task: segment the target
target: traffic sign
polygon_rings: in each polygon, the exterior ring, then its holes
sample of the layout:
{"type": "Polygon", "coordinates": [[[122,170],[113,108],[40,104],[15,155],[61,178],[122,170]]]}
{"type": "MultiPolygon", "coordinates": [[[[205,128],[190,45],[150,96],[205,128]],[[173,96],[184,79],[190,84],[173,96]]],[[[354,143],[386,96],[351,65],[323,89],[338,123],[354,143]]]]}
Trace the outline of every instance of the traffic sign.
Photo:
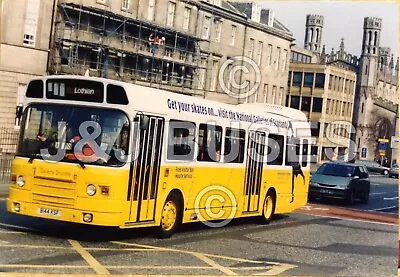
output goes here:
{"type": "Polygon", "coordinates": [[[362,148],[361,155],[362,158],[366,158],[367,154],[367,148],[362,148]]]}
{"type": "Polygon", "coordinates": [[[389,139],[381,138],[377,140],[380,142],[388,143],[389,141],[389,139]]]}

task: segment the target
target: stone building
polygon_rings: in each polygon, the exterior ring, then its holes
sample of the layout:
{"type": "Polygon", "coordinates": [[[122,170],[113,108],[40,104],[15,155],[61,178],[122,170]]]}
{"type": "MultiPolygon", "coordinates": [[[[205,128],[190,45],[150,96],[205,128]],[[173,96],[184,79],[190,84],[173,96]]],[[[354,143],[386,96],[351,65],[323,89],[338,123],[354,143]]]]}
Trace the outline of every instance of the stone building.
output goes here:
{"type": "Polygon", "coordinates": [[[351,122],[353,110],[356,80],[356,73],[336,66],[316,63],[291,63],[289,69],[288,90],[285,105],[292,108],[299,109],[304,112],[311,123],[312,129],[311,134],[316,144],[311,147],[311,152],[314,158],[313,161],[318,163],[337,158],[347,159],[349,151],[350,142],[351,122]]]}
{"type": "Polygon", "coordinates": [[[16,110],[16,106],[20,103],[26,88],[27,81],[32,77],[46,74],[46,67],[48,60],[49,40],[51,29],[52,16],[54,7],[52,1],[28,0],[16,0],[12,1],[0,0],[0,103],[0,128],[14,128],[16,122],[15,118],[16,110]],[[18,12],[21,16],[15,16],[18,12]]]}
{"type": "Polygon", "coordinates": [[[292,33],[276,19],[272,11],[263,9],[254,3],[232,3],[221,0],[206,1],[148,0],[21,0],[9,1],[1,0],[4,7],[0,16],[0,97],[2,97],[0,113],[0,127],[14,127],[15,107],[19,102],[17,98],[18,90],[22,95],[27,82],[32,76],[50,74],[72,74],[105,77],[168,90],[230,103],[257,102],[283,103],[287,86],[287,78],[291,44],[294,39],[292,33]],[[234,74],[227,74],[238,65],[250,69],[250,73],[246,75],[244,70],[239,70],[234,74]],[[235,92],[234,87],[249,81],[249,86],[235,92]],[[25,12],[25,17],[14,17],[16,10],[25,12]],[[246,65],[247,60],[241,61],[238,57],[250,58],[250,63],[246,65]]]}
{"type": "MultiPolygon", "coordinates": [[[[344,39],[341,40],[338,51],[331,50],[328,54],[321,40],[323,28],[323,16],[317,15],[308,15],[306,19],[306,26],[304,48],[292,47],[290,70],[308,72],[312,67],[319,68],[322,64],[326,70],[331,70],[334,74],[329,73],[328,89],[326,99],[330,98],[330,104],[326,103],[325,109],[326,115],[324,121],[318,121],[325,124],[332,120],[345,120],[351,123],[352,129],[345,135],[350,137],[347,152],[352,158],[386,161],[390,164],[392,152],[390,148],[390,138],[395,135],[395,119],[398,112],[398,81],[399,61],[394,62],[394,58],[389,48],[380,46],[380,34],[382,26],[382,19],[370,17],[364,18],[362,49],[362,55],[358,57],[345,51],[344,39]],[[349,83],[354,94],[352,101],[351,95],[346,99],[342,99],[340,95],[331,91],[331,79],[334,85],[339,79],[339,87],[347,91],[346,84],[349,83]],[[340,102],[347,102],[352,107],[352,116],[343,118],[342,111],[347,115],[346,110],[337,110],[338,104],[342,107],[340,102]],[[386,151],[380,151],[379,142],[386,142],[386,151]],[[328,105],[333,107],[333,114],[329,114],[329,110],[328,105]]],[[[327,158],[318,150],[318,162],[327,158]]],[[[289,97],[297,90],[289,87],[289,97]]],[[[323,143],[318,145],[318,149],[325,147],[323,143]]],[[[317,154],[315,148],[313,154],[317,154]]]]}
{"type": "Polygon", "coordinates": [[[357,73],[358,73],[356,96],[357,99],[354,112],[353,123],[357,130],[356,139],[356,152],[361,159],[373,159],[384,162],[386,165],[390,165],[392,158],[392,154],[390,148],[390,138],[395,135],[395,126],[396,116],[398,112],[398,88],[399,66],[399,59],[394,63],[394,57],[389,47],[380,46],[380,38],[382,27],[382,19],[373,17],[366,17],[364,20],[363,31],[362,52],[357,73]],[[380,142],[384,142],[387,146],[379,147],[380,142]]]}

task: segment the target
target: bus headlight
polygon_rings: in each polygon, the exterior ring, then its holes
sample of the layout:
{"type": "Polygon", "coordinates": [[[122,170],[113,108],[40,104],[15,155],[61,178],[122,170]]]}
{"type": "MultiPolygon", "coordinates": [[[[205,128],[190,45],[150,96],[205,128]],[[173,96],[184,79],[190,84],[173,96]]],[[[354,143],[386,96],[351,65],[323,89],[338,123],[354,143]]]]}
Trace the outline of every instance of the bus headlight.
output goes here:
{"type": "Polygon", "coordinates": [[[96,194],[96,187],[93,185],[91,184],[87,186],[87,194],[90,196],[92,196],[96,194]]]}
{"type": "Polygon", "coordinates": [[[25,180],[23,176],[20,176],[18,177],[16,182],[19,187],[23,187],[25,184],[25,180]]]}

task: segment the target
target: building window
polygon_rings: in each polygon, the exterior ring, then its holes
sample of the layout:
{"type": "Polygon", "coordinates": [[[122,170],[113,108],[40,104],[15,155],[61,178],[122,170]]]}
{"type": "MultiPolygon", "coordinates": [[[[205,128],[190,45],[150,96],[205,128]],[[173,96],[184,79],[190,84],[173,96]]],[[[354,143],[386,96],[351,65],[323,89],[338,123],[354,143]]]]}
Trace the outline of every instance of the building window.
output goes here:
{"type": "Polygon", "coordinates": [[[176,7],[176,3],[172,2],[169,2],[168,8],[167,21],[167,26],[172,26],[174,25],[175,11],[176,7]]]}
{"type": "Polygon", "coordinates": [[[364,103],[361,103],[361,113],[365,112],[364,111],[364,103]]]}
{"type": "Polygon", "coordinates": [[[211,91],[215,91],[216,89],[216,85],[218,69],[218,61],[214,60],[212,66],[212,76],[210,89],[211,91]]]}
{"type": "Polygon", "coordinates": [[[300,87],[302,84],[302,72],[293,72],[293,84],[291,85],[296,86],[300,87]]]}
{"type": "Polygon", "coordinates": [[[149,20],[153,21],[154,20],[155,10],[155,0],[149,0],[148,5],[148,20],[149,20]]]}
{"type": "Polygon", "coordinates": [[[301,107],[301,111],[308,112],[310,112],[311,104],[311,97],[307,97],[303,96],[302,99],[301,107]]]}
{"type": "Polygon", "coordinates": [[[332,87],[333,79],[333,75],[330,74],[329,77],[329,83],[328,87],[331,91],[332,87]]]}
{"type": "Polygon", "coordinates": [[[311,136],[314,137],[319,137],[320,132],[320,128],[321,124],[320,122],[311,122],[310,126],[311,128],[311,136]]]}
{"type": "Polygon", "coordinates": [[[290,107],[295,109],[299,109],[300,103],[300,97],[298,96],[291,96],[290,107]]]}
{"type": "Polygon", "coordinates": [[[291,83],[292,71],[289,71],[288,74],[288,87],[292,86],[291,85],[291,83]]]}
{"type": "Polygon", "coordinates": [[[204,69],[198,69],[198,86],[197,88],[201,90],[203,90],[204,89],[205,77],[206,70],[204,69]]]}
{"type": "Polygon", "coordinates": [[[200,124],[199,128],[198,141],[199,149],[197,159],[198,161],[213,162],[219,162],[221,156],[222,134],[222,127],[206,124],[200,124]]]}
{"type": "Polygon", "coordinates": [[[189,28],[190,20],[191,8],[187,7],[185,7],[184,13],[184,17],[183,28],[184,30],[188,30],[189,28]]]}
{"type": "Polygon", "coordinates": [[[282,71],[285,72],[286,67],[287,55],[288,51],[286,50],[284,50],[283,59],[282,71]]]}
{"type": "Polygon", "coordinates": [[[277,58],[275,64],[275,70],[279,70],[279,65],[281,57],[281,48],[279,47],[277,47],[277,58]]]}
{"type": "Polygon", "coordinates": [[[305,73],[304,80],[304,87],[312,87],[313,85],[314,77],[314,73],[305,73]]]}
{"type": "Polygon", "coordinates": [[[34,47],[35,45],[35,41],[37,29],[39,15],[40,7],[40,0],[28,0],[27,2],[25,14],[24,27],[23,44],[27,46],[31,46],[34,47]]]}
{"type": "Polygon", "coordinates": [[[221,35],[222,29],[222,22],[220,21],[215,24],[216,28],[216,35],[215,40],[216,42],[220,42],[221,35]]]}
{"type": "Polygon", "coordinates": [[[249,51],[249,56],[247,56],[251,59],[253,59],[254,47],[254,39],[252,38],[250,38],[249,51]]]}
{"type": "Polygon", "coordinates": [[[129,8],[129,1],[131,0],[122,0],[122,9],[124,10],[128,10],[129,8]]]}
{"type": "Polygon", "coordinates": [[[261,41],[259,41],[259,46],[257,60],[258,65],[261,65],[262,58],[263,46],[263,42],[261,41]]]}
{"type": "Polygon", "coordinates": [[[267,66],[270,66],[272,61],[272,45],[270,44],[268,44],[268,59],[267,66]]]}
{"type": "Polygon", "coordinates": [[[268,84],[264,84],[264,93],[263,91],[264,95],[264,103],[267,103],[268,89],[268,84]]]}
{"type": "Polygon", "coordinates": [[[236,36],[237,26],[233,25],[232,24],[231,36],[231,40],[230,44],[233,45],[235,44],[235,40],[236,36]]]}
{"type": "Polygon", "coordinates": [[[272,100],[271,98],[271,104],[275,104],[276,100],[277,88],[276,86],[273,86],[272,93],[272,98],[271,96],[272,100]]]}
{"type": "Polygon", "coordinates": [[[319,97],[314,97],[313,99],[313,103],[312,112],[322,113],[322,109],[323,99],[319,97]]]}
{"type": "Polygon", "coordinates": [[[202,32],[202,38],[204,39],[208,39],[209,37],[211,22],[211,17],[209,16],[205,16],[204,18],[204,22],[202,32]]]}
{"type": "Polygon", "coordinates": [[[280,105],[282,105],[282,101],[284,92],[284,88],[282,87],[280,87],[279,92],[277,104],[280,105]]]}
{"type": "Polygon", "coordinates": [[[321,73],[316,73],[315,82],[315,88],[324,88],[325,78],[325,74],[321,73]]]}

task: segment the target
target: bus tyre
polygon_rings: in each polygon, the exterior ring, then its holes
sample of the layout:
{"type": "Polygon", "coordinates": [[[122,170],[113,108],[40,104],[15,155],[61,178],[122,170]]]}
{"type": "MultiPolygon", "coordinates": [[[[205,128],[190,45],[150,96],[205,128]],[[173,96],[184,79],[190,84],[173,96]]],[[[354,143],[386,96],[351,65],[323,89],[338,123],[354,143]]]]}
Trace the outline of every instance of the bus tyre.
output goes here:
{"type": "Polygon", "coordinates": [[[157,228],[156,234],[158,238],[162,239],[163,238],[168,238],[172,236],[180,226],[182,222],[182,210],[183,212],[181,201],[179,197],[175,193],[171,193],[168,197],[165,203],[161,212],[161,219],[160,224],[157,228]]]}
{"type": "Polygon", "coordinates": [[[263,204],[263,209],[261,218],[261,222],[264,224],[269,224],[274,214],[275,210],[276,201],[275,196],[272,192],[273,191],[268,191],[263,204]]]}

